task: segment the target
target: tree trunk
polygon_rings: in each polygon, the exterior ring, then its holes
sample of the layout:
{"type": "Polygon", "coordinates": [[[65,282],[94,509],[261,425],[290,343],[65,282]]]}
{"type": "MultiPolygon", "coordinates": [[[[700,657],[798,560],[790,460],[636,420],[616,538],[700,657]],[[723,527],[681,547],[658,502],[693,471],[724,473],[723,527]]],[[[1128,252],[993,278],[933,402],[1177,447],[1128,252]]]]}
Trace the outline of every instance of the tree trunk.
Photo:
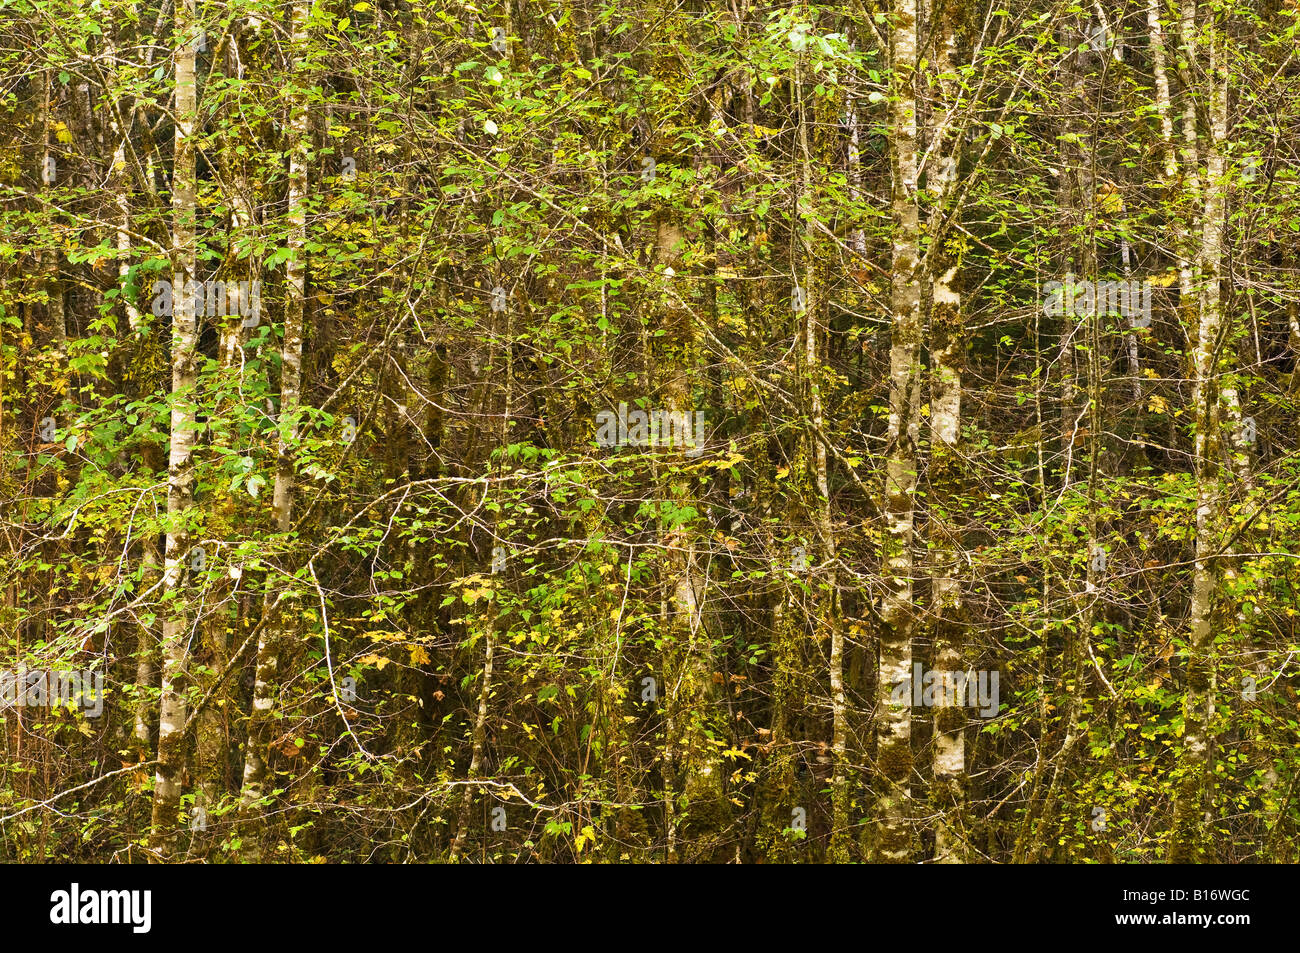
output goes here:
{"type": "Polygon", "coordinates": [[[878,827],[873,853],[877,862],[907,862],[911,855],[910,805],[913,758],[911,750],[911,695],[903,705],[892,702],[894,687],[912,678],[912,639],[917,617],[913,594],[913,536],[921,380],[919,350],[921,337],[920,234],[917,194],[917,102],[915,88],[918,35],[916,0],[899,0],[890,22],[891,87],[892,251],[890,398],[885,485],[885,531],[882,549],[883,594],[880,609],[881,629],[876,725],[877,756],[882,788],[878,806],[878,827]]]}
{"type": "Polygon", "coordinates": [[[164,557],[164,603],[166,610],[162,636],[162,667],[157,766],[152,813],[152,845],[157,859],[165,860],[174,853],[184,758],[186,667],[190,636],[186,606],[184,560],[190,559],[189,514],[193,501],[194,470],[192,458],[195,436],[198,324],[192,288],[196,273],[196,155],[193,141],[198,116],[194,34],[195,0],[177,0],[174,31],[177,40],[176,67],[174,166],[171,195],[173,212],[172,259],[173,314],[172,323],[172,400],[168,478],[168,528],[164,557]]]}
{"type": "Polygon", "coordinates": [[[1226,204],[1225,157],[1227,122],[1228,77],[1222,50],[1223,38],[1213,26],[1208,33],[1208,66],[1210,127],[1206,155],[1201,247],[1198,256],[1199,315],[1193,364],[1193,399],[1196,424],[1195,459],[1197,498],[1195,556],[1189,626],[1187,680],[1184,704],[1184,743],[1175,798],[1174,815],[1168,859],[1171,864],[1202,861],[1206,855],[1204,806],[1206,779],[1214,755],[1210,721],[1213,710],[1215,650],[1211,618],[1218,576],[1214,562],[1223,530],[1222,496],[1219,470],[1221,414],[1220,374],[1223,332],[1221,297],[1223,242],[1226,204]]]}
{"type": "MultiPolygon", "coordinates": [[[[291,531],[299,412],[301,399],[301,373],[305,314],[306,236],[305,200],[308,181],[308,116],[303,88],[308,77],[295,75],[289,125],[291,143],[288,190],[288,235],[285,243],[292,253],[286,262],[286,294],[282,346],[277,461],[272,503],[276,529],[284,535],[291,531]]],[[[274,610],[269,581],[263,611],[277,611],[277,619],[264,627],[257,646],[254,694],[245,747],[241,800],[245,808],[263,799],[267,793],[269,748],[274,736],[274,711],[279,685],[279,669],[285,640],[297,617],[293,599],[274,610]]],[[[293,0],[289,49],[301,56],[308,41],[308,0],[293,0]]]]}

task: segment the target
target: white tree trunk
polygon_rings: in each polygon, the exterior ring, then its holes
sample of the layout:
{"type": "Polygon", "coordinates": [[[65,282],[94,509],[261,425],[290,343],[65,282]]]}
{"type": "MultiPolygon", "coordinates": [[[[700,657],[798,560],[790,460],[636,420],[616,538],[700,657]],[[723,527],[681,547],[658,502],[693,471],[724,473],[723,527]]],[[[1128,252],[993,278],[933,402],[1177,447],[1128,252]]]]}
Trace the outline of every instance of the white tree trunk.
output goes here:
{"type": "Polygon", "coordinates": [[[172,184],[173,231],[172,405],[168,473],[168,528],[164,557],[164,601],[168,608],[163,624],[161,692],[158,739],[158,760],[152,809],[152,843],[158,859],[166,859],[174,852],[184,759],[183,730],[186,718],[185,680],[190,634],[183,588],[190,547],[187,516],[192,505],[194,476],[192,456],[195,439],[195,396],[198,325],[192,296],[187,293],[196,275],[196,156],[193,142],[197,118],[197,93],[194,42],[194,0],[177,0],[175,20],[176,66],[174,165],[172,184]]]}
{"type": "MultiPolygon", "coordinates": [[[[291,529],[299,406],[301,399],[301,371],[305,312],[306,240],[305,200],[307,184],[308,117],[304,93],[296,92],[291,100],[289,125],[291,141],[287,213],[289,228],[286,244],[292,253],[286,263],[286,295],[281,353],[281,394],[278,421],[278,445],[276,474],[272,502],[277,529],[284,534],[291,529]]],[[[292,601],[278,610],[278,617],[266,625],[258,640],[253,701],[245,747],[241,801],[246,807],[266,796],[269,748],[273,731],[273,711],[278,688],[280,656],[287,624],[296,617],[292,601]]],[[[298,53],[306,50],[308,0],[295,0],[291,9],[290,49],[298,53]]],[[[273,611],[269,589],[265,611],[273,611]]],[[[295,85],[299,88],[306,78],[297,78],[295,85]]]]}
{"type": "Polygon", "coordinates": [[[917,201],[917,107],[915,83],[918,43],[917,0],[900,0],[891,17],[891,126],[892,206],[891,379],[885,486],[885,531],[882,552],[883,593],[880,610],[879,689],[875,716],[877,757],[882,782],[874,855],[879,862],[908,862],[911,854],[909,808],[912,768],[910,691],[905,705],[891,703],[894,686],[912,677],[912,639],[917,615],[913,597],[913,554],[914,498],[917,476],[916,449],[919,435],[921,307],[919,211],[917,201]]]}

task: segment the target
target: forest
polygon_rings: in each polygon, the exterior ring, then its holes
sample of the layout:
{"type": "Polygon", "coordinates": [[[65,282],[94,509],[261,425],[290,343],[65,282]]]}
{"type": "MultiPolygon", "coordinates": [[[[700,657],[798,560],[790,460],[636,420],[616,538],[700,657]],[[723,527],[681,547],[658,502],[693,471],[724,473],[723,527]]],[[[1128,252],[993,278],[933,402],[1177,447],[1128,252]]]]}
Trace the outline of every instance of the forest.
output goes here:
{"type": "Polygon", "coordinates": [[[1300,863],[1300,5],[1294,0],[779,0],[0,0],[0,861],[7,863],[1241,864],[1300,863]]]}

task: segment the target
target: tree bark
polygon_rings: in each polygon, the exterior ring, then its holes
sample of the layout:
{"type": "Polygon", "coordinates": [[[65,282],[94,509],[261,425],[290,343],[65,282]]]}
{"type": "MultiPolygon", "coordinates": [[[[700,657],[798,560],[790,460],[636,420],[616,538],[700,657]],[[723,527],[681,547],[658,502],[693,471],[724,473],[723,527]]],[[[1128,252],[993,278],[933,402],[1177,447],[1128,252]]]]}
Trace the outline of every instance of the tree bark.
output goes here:
{"type": "MultiPolygon", "coordinates": [[[[291,139],[288,192],[288,234],[285,242],[292,253],[286,262],[286,293],[281,358],[281,373],[276,472],[272,503],[276,528],[282,535],[290,532],[292,525],[296,449],[301,398],[306,274],[306,217],[305,202],[308,180],[309,120],[304,89],[309,79],[295,68],[290,103],[289,132],[291,139]]],[[[257,646],[254,693],[245,746],[241,801],[245,809],[267,796],[269,748],[274,736],[274,710],[279,689],[281,654],[296,615],[293,600],[275,610],[269,580],[263,612],[277,612],[277,619],[264,627],[257,646]]],[[[308,0],[294,0],[290,11],[291,25],[289,49],[300,56],[308,46],[308,0]]],[[[250,844],[251,852],[257,854],[256,844],[250,844]]]]}
{"type": "Polygon", "coordinates": [[[1183,711],[1185,728],[1168,859],[1170,863],[1189,863],[1206,859],[1204,804],[1208,769],[1214,757],[1210,723],[1214,705],[1215,644],[1211,622],[1218,576],[1215,564],[1224,520],[1219,463],[1222,423],[1220,381],[1224,334],[1221,292],[1226,201],[1225,164],[1228,86],[1221,36],[1212,24],[1207,34],[1210,126],[1205,151],[1206,160],[1200,249],[1197,258],[1197,283],[1200,293],[1193,365],[1193,398],[1196,426],[1194,463],[1197,489],[1195,555],[1189,625],[1187,677],[1183,711]]]}
{"type": "Polygon", "coordinates": [[[898,0],[890,22],[892,219],[890,396],[884,502],[886,524],[882,548],[883,592],[880,609],[879,688],[876,711],[876,747],[881,785],[874,855],[878,862],[906,863],[911,857],[910,805],[912,768],[910,691],[906,705],[891,702],[895,686],[912,678],[912,642],[917,613],[913,593],[913,540],[921,377],[919,355],[921,335],[920,233],[917,194],[917,104],[915,81],[918,47],[917,0],[898,0]]]}
{"type": "Polygon", "coordinates": [[[198,113],[194,36],[195,0],[177,0],[174,26],[176,70],[174,164],[171,199],[173,212],[172,257],[173,316],[172,321],[172,399],[168,477],[168,527],[164,556],[164,617],[162,637],[162,664],[157,766],[151,822],[154,859],[169,859],[175,848],[183,766],[189,633],[183,561],[190,557],[189,519],[193,503],[198,324],[192,290],[196,275],[196,154],[194,146],[198,113]]]}

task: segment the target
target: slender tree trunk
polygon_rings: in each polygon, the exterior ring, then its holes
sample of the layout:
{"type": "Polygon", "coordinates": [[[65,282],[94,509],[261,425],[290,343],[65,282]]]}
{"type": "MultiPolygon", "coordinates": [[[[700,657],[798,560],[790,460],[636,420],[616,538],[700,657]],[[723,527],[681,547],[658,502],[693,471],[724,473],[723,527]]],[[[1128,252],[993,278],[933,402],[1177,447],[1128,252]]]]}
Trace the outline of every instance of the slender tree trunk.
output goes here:
{"type": "MultiPolygon", "coordinates": [[[[961,296],[955,281],[958,264],[954,262],[933,280],[932,333],[931,460],[929,468],[931,492],[929,520],[932,570],[933,659],[938,672],[962,673],[965,622],[961,586],[955,575],[962,540],[954,523],[960,512],[962,460],[960,450],[962,376],[965,350],[961,296]]],[[[935,861],[954,864],[964,860],[963,840],[966,769],[964,737],[965,714],[955,686],[945,681],[946,690],[939,694],[934,715],[932,804],[936,812],[935,861]]]]}
{"type": "Polygon", "coordinates": [[[819,606],[816,610],[817,646],[828,636],[830,646],[829,669],[832,720],[831,741],[832,772],[830,861],[847,864],[852,841],[849,812],[847,701],[844,686],[844,631],[839,612],[836,564],[838,558],[830,496],[827,449],[821,438],[826,424],[822,390],[825,332],[829,312],[827,271],[831,252],[816,225],[822,212],[822,199],[814,187],[814,164],[828,168],[833,160],[825,129],[832,128],[833,115],[823,102],[813,100],[811,125],[808,121],[809,105],[800,86],[801,199],[806,203],[803,242],[805,296],[802,333],[804,352],[803,368],[812,431],[803,438],[811,448],[810,467],[816,508],[812,520],[817,532],[819,606]]]}
{"type": "Polygon", "coordinates": [[[1224,335],[1221,296],[1223,245],[1226,206],[1225,157],[1227,122],[1228,77],[1222,49],[1224,38],[1213,25],[1207,38],[1210,125],[1206,156],[1201,248],[1198,256],[1199,314],[1193,363],[1193,399],[1196,424],[1195,461],[1197,489],[1196,546],[1189,627],[1187,681],[1184,703],[1184,743],[1175,798],[1173,826],[1168,856],[1171,864],[1201,861],[1206,855],[1204,806],[1207,771],[1214,757],[1210,723],[1214,704],[1215,645],[1211,620],[1218,575],[1214,563],[1223,529],[1222,497],[1219,470],[1221,414],[1220,369],[1224,335]]]}
{"type": "Polygon", "coordinates": [[[885,531],[882,549],[883,592],[881,607],[879,686],[875,718],[878,766],[882,785],[874,854],[879,862],[907,862],[911,856],[910,805],[912,768],[910,691],[905,705],[891,702],[895,686],[912,678],[912,639],[917,617],[913,594],[913,536],[921,380],[919,350],[921,337],[920,234],[917,194],[917,105],[915,85],[918,39],[916,0],[898,0],[890,22],[892,215],[891,368],[885,492],[885,531]]]}
{"type": "MultiPolygon", "coordinates": [[[[132,178],[128,164],[128,146],[136,111],[134,104],[111,115],[122,117],[113,120],[112,131],[118,144],[112,159],[113,193],[116,214],[115,245],[118,256],[118,274],[120,287],[126,287],[131,265],[132,243],[131,190],[132,178]]],[[[152,626],[139,624],[137,634],[135,687],[136,695],[133,736],[141,760],[145,760],[151,748],[152,706],[149,693],[156,687],[158,634],[152,626]]],[[[145,534],[141,542],[143,571],[141,585],[146,590],[156,582],[163,562],[155,534],[145,534]]],[[[140,355],[146,344],[138,337],[145,331],[141,313],[132,297],[125,295],[122,299],[128,326],[133,336],[130,347],[132,353],[140,355]]],[[[143,451],[146,472],[152,472],[160,462],[152,445],[147,445],[143,451]]],[[[109,45],[109,56],[116,60],[115,45],[109,45]]],[[[142,383],[138,393],[143,394],[146,386],[142,383]]]]}
{"type": "MultiPolygon", "coordinates": [[[[301,394],[301,374],[305,310],[306,254],[306,220],[305,201],[308,182],[308,119],[304,88],[308,77],[295,74],[289,121],[291,144],[288,191],[288,247],[292,253],[286,263],[286,294],[281,359],[281,387],[276,474],[272,502],[276,528],[283,535],[291,530],[295,474],[295,458],[301,394]]],[[[274,708],[279,687],[281,655],[289,628],[297,615],[293,599],[275,609],[269,585],[263,611],[277,611],[277,619],[264,627],[257,646],[254,694],[245,747],[241,800],[246,809],[267,795],[269,748],[274,736],[274,708]]],[[[308,0],[293,0],[289,48],[295,56],[304,53],[308,42],[308,0]]]]}
{"type": "MultiPolygon", "coordinates": [[[[475,720],[471,741],[471,759],[467,773],[467,782],[472,782],[481,776],[486,738],[486,729],[492,685],[495,643],[495,623],[489,618],[484,637],[484,659],[475,720]]],[[[449,860],[452,864],[458,862],[463,853],[470,824],[475,788],[472,783],[465,783],[460,809],[457,816],[457,831],[450,849],[449,860]]]]}
{"type": "MultiPolygon", "coordinates": [[[[471,740],[471,757],[466,780],[470,782],[482,776],[486,731],[492,687],[495,645],[498,621],[496,607],[499,603],[494,600],[491,609],[485,610],[484,641],[484,660],[476,715],[471,740]]],[[[505,382],[498,445],[502,452],[500,469],[503,482],[506,471],[505,449],[509,444],[513,406],[514,364],[513,327],[513,311],[508,307],[504,316],[504,350],[505,382]]],[[[449,861],[456,864],[462,856],[470,824],[475,788],[472,783],[466,783],[457,820],[457,831],[450,849],[449,861]]],[[[499,538],[499,520],[493,538],[499,538]]]]}
{"type": "MultiPolygon", "coordinates": [[[[962,27],[964,9],[959,0],[941,0],[932,58],[939,97],[934,110],[937,120],[927,179],[934,206],[928,230],[933,239],[924,262],[930,292],[931,414],[931,458],[929,468],[929,492],[933,661],[938,672],[956,673],[965,671],[962,658],[966,626],[960,582],[954,577],[962,542],[955,522],[963,493],[960,442],[963,375],[966,345],[956,222],[960,215],[953,198],[962,142],[951,120],[957,113],[959,91],[954,81],[958,32],[962,27]]],[[[945,677],[946,690],[939,695],[934,715],[931,804],[935,812],[935,862],[956,864],[965,860],[965,809],[966,763],[964,737],[965,714],[955,686],[945,677]]]]}
{"type": "Polygon", "coordinates": [[[176,68],[174,167],[172,185],[173,233],[172,237],[173,295],[172,342],[172,400],[168,478],[168,528],[164,557],[164,602],[166,609],[162,637],[162,668],[157,767],[152,812],[152,845],[157,859],[166,859],[174,853],[185,752],[183,730],[186,718],[186,667],[190,634],[185,595],[183,561],[189,557],[189,512],[193,503],[195,422],[198,326],[193,289],[196,271],[196,156],[194,146],[197,118],[194,30],[194,0],[177,0],[174,31],[177,39],[176,68]]]}

